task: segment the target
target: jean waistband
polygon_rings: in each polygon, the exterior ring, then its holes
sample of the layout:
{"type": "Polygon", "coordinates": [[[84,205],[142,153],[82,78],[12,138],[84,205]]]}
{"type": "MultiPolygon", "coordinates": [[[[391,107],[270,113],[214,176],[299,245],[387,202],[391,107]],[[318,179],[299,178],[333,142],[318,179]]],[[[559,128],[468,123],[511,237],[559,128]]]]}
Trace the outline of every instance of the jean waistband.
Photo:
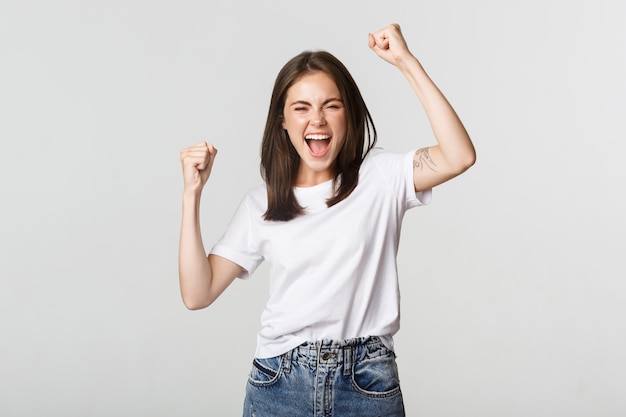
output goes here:
{"type": "Polygon", "coordinates": [[[315,368],[322,366],[337,366],[343,364],[344,368],[344,372],[348,372],[352,364],[361,360],[374,357],[394,353],[387,349],[381,339],[377,336],[359,337],[358,338],[341,340],[323,340],[306,342],[290,351],[284,355],[283,364],[288,372],[292,363],[296,363],[310,367],[315,368]]]}
{"type": "Polygon", "coordinates": [[[319,349],[326,350],[341,349],[347,347],[355,348],[361,346],[374,345],[383,344],[380,338],[376,336],[367,336],[363,337],[340,340],[332,340],[324,339],[316,341],[306,342],[295,348],[294,350],[299,350],[308,352],[313,351],[318,351],[319,349]]]}

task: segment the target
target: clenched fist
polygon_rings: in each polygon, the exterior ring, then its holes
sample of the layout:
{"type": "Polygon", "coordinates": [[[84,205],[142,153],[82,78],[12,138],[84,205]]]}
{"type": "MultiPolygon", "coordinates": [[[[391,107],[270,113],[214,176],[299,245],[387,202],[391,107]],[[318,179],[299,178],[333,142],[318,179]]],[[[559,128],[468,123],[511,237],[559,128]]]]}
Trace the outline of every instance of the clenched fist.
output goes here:
{"type": "Polygon", "coordinates": [[[374,33],[368,35],[368,45],[377,55],[386,61],[396,66],[407,57],[412,56],[408,48],[405,40],[401,32],[400,26],[397,24],[392,24],[374,33]]]}
{"type": "Polygon", "coordinates": [[[197,144],[181,150],[180,157],[183,170],[184,186],[186,191],[200,192],[208,180],[217,152],[217,150],[214,146],[203,141],[197,144]]]}

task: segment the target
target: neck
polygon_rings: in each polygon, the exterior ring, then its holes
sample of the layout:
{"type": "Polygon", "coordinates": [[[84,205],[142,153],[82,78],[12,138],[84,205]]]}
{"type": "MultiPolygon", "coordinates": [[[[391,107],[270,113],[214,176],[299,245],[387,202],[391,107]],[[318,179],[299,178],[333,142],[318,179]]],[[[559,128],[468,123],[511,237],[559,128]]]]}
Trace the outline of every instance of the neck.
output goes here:
{"type": "Polygon", "coordinates": [[[308,170],[302,170],[302,167],[298,173],[297,177],[294,183],[294,186],[299,187],[310,187],[315,186],[335,178],[334,171],[325,171],[319,172],[308,170]]]}

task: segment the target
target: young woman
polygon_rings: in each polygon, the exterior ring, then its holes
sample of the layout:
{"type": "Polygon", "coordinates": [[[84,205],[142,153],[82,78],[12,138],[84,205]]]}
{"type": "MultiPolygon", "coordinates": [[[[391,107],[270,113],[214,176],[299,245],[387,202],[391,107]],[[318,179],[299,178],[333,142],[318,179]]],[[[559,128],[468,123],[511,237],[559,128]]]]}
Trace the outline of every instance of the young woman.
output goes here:
{"type": "Polygon", "coordinates": [[[405,416],[391,337],[399,330],[399,298],[396,259],[402,218],[406,210],[429,202],[432,188],[464,172],[476,161],[472,142],[457,115],[408,48],[398,25],[393,24],[369,36],[369,46],[376,54],[402,71],[428,115],[437,144],[401,155],[375,148],[376,130],[356,84],[343,64],[327,52],[304,52],[288,62],[277,75],[262,143],[261,166],[264,184],[247,192],[227,229],[207,258],[201,237],[199,222],[200,197],[218,150],[204,141],[181,152],[184,179],[183,212],[179,259],[180,286],[184,303],[190,310],[208,307],[236,277],[245,278],[264,260],[270,264],[270,293],[257,340],[257,348],[246,391],[244,416],[405,416]]]}

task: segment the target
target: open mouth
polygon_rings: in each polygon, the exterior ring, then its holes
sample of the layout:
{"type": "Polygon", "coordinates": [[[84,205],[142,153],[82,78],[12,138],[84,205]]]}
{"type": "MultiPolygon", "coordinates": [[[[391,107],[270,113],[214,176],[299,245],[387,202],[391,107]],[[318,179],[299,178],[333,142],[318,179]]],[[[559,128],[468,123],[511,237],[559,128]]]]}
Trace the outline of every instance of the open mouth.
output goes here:
{"type": "Polygon", "coordinates": [[[305,139],[311,154],[315,157],[323,157],[329,149],[330,141],[331,137],[329,135],[317,134],[305,135],[305,139]]]}

